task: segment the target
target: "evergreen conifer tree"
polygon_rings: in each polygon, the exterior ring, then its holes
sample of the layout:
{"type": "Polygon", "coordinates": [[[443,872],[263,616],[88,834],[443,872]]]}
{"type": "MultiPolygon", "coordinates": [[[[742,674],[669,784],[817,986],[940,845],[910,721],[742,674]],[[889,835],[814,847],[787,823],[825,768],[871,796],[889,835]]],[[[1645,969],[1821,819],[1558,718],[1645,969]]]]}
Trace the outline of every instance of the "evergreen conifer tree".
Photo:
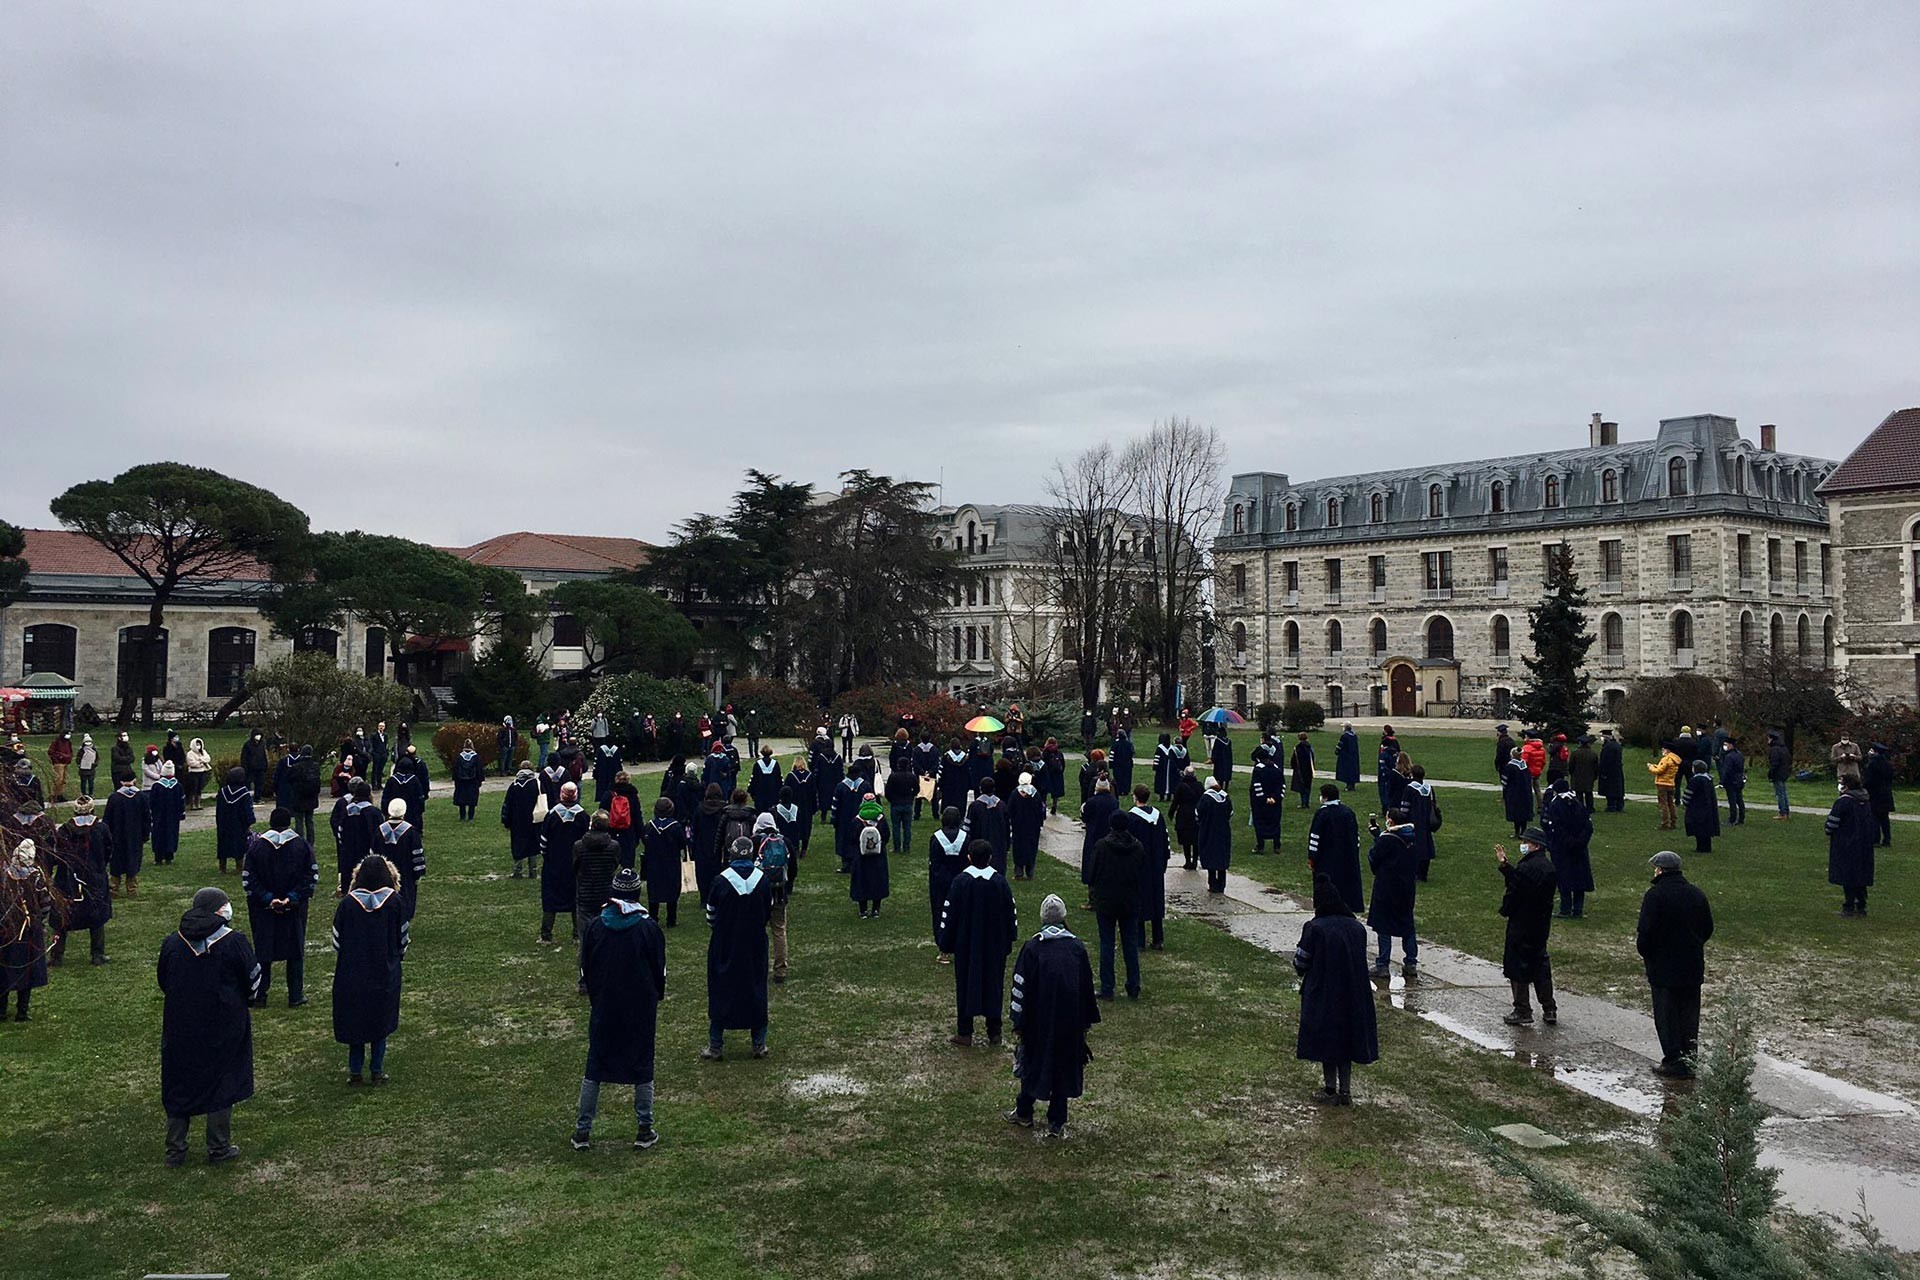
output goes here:
{"type": "Polygon", "coordinates": [[[1585,657],[1595,638],[1585,619],[1586,594],[1577,577],[1570,548],[1564,542],[1549,555],[1546,591],[1540,604],[1528,612],[1532,654],[1522,659],[1527,672],[1526,686],[1514,698],[1514,713],[1523,723],[1576,739],[1588,731],[1587,711],[1591,697],[1590,681],[1585,672],[1585,657]]]}

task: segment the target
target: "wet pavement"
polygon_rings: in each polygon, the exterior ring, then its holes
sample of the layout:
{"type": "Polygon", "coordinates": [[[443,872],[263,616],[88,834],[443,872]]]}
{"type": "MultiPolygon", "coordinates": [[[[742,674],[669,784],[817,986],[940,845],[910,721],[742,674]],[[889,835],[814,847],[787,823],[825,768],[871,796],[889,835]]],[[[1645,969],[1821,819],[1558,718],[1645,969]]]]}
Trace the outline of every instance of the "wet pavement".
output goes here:
{"type": "MultiPolygon", "coordinates": [[[[1754,1093],[1771,1114],[1765,1123],[1763,1160],[1782,1171],[1779,1186],[1784,1199],[1798,1210],[1849,1219],[1859,1210],[1861,1193],[1878,1229],[1897,1249],[1920,1250],[1920,1109],[1904,1098],[1867,1089],[1762,1052],[1755,1060],[1754,1093]]],[[[1390,978],[1375,981],[1391,1007],[1413,1014],[1471,1044],[1551,1075],[1557,1082],[1643,1119],[1654,1119],[1687,1082],[1669,1082],[1651,1072],[1661,1056],[1650,1013],[1562,990],[1558,992],[1558,1025],[1507,1026],[1502,1020],[1511,1007],[1511,992],[1496,963],[1420,939],[1418,977],[1409,983],[1397,963],[1390,978]]],[[[1204,872],[1182,870],[1176,862],[1165,878],[1169,911],[1196,917],[1269,952],[1290,954],[1311,912],[1288,894],[1231,873],[1224,895],[1206,893],[1204,872]]],[[[1077,868],[1082,840],[1079,823],[1060,815],[1049,819],[1042,849],[1077,868]]]]}

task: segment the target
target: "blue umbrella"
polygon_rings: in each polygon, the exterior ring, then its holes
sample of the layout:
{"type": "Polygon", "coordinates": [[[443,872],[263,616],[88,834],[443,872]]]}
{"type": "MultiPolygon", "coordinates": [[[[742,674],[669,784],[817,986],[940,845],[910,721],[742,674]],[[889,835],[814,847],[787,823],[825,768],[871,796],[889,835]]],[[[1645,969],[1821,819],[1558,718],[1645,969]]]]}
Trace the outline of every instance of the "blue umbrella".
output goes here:
{"type": "Polygon", "coordinates": [[[1247,723],[1239,713],[1223,707],[1215,707],[1202,714],[1198,719],[1203,722],[1217,724],[1234,725],[1247,723]]]}

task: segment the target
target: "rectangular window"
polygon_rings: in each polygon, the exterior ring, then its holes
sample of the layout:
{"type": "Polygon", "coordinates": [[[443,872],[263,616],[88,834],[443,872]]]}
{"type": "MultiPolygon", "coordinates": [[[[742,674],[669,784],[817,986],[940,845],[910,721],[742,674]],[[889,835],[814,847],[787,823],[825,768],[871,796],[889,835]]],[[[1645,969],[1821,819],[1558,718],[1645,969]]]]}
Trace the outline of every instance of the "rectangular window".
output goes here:
{"type": "Polygon", "coordinates": [[[1339,603],[1342,589],[1342,561],[1337,558],[1329,558],[1324,563],[1324,568],[1327,598],[1330,603],[1339,603]]]}
{"type": "Polygon", "coordinates": [[[1541,544],[1542,562],[1541,581],[1544,586],[1551,578],[1555,555],[1558,544],[1541,544]]]}
{"type": "Polygon", "coordinates": [[[565,613],[554,615],[551,622],[552,632],[552,642],[555,647],[585,648],[585,635],[583,626],[575,616],[565,613]]]}
{"type": "Polygon", "coordinates": [[[1830,543],[1822,543],[1819,548],[1820,574],[1823,594],[1830,596],[1833,594],[1833,584],[1831,548],[1830,543]]]}
{"type": "Polygon", "coordinates": [[[1736,540],[1737,572],[1743,584],[1752,578],[1752,541],[1750,533],[1739,533],[1736,540]]]}
{"type": "Polygon", "coordinates": [[[976,628],[970,626],[965,629],[965,645],[966,659],[970,661],[975,659],[977,655],[977,633],[976,628]]]}
{"type": "Polygon", "coordinates": [[[951,661],[960,662],[962,655],[962,637],[961,628],[956,626],[951,629],[951,661]]]}
{"type": "Polygon", "coordinates": [[[1606,539],[1599,543],[1601,566],[1601,591],[1606,592],[1618,592],[1621,588],[1623,573],[1623,543],[1617,539],[1606,539]]]}
{"type": "Polygon", "coordinates": [[[1808,544],[1803,540],[1795,540],[1794,549],[1795,589],[1798,594],[1807,594],[1809,586],[1809,553],[1808,544]]]}
{"type": "Polygon", "coordinates": [[[1770,591],[1778,592],[1784,588],[1782,569],[1782,550],[1781,539],[1769,537],[1767,547],[1768,586],[1770,591]]]}
{"type": "Polygon", "coordinates": [[[1369,571],[1370,593],[1374,602],[1385,602],[1387,589],[1387,561],[1384,555],[1369,556],[1369,571]]]}
{"type": "Polygon", "coordinates": [[[1492,595],[1497,598],[1506,597],[1510,591],[1509,576],[1508,550],[1504,547],[1496,547],[1489,550],[1489,579],[1492,595]]]}
{"type": "Polygon", "coordinates": [[[1668,540],[1671,587],[1676,590],[1691,589],[1692,582],[1691,537],[1687,534],[1669,535],[1668,540]]]}
{"type": "Polygon", "coordinates": [[[1431,597],[1450,596],[1453,587],[1452,570],[1452,551],[1424,552],[1423,559],[1423,571],[1426,594],[1431,597]]]}
{"type": "Polygon", "coordinates": [[[1297,597],[1299,592],[1299,561],[1286,561],[1283,565],[1283,576],[1285,593],[1288,597],[1293,598],[1297,597]]]}
{"type": "Polygon", "coordinates": [[[1238,564],[1233,567],[1233,593],[1236,598],[1244,598],[1247,593],[1247,566],[1238,564]]]}

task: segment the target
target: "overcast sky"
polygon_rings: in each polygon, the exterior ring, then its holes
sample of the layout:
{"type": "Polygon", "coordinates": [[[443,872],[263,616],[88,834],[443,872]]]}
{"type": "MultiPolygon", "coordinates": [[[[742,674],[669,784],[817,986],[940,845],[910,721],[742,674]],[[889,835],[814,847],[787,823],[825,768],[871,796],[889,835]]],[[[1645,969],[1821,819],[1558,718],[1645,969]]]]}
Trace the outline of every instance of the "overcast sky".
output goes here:
{"type": "Polygon", "coordinates": [[[46,500],[70,484],[159,458],[210,465],[276,489],[324,527],[394,531],[446,544],[519,528],[659,537],[691,511],[723,508],[747,465],[822,483],[852,465],[944,483],[949,501],[1033,500],[1054,456],[1179,413],[1220,428],[1232,468],[1318,475],[1582,444],[1594,409],[1644,438],[1660,417],[1712,411],[1781,426],[1781,448],[1839,458],[1891,408],[1920,403],[1920,5],[1634,3],[905,5],[901,4],[264,3],[18,0],[0,30],[0,519],[47,526],[46,500]]]}

